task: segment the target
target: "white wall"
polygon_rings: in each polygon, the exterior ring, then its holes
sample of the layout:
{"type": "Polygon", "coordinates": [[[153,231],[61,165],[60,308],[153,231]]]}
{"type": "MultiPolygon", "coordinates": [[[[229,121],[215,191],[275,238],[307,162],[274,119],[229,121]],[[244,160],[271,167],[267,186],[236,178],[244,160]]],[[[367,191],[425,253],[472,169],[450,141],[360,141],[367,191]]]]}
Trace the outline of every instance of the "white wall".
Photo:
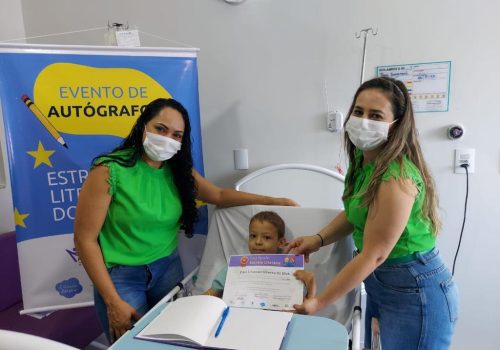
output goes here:
{"type": "MultiPolygon", "coordinates": [[[[227,5],[221,0],[155,0],[139,2],[133,0],[81,1],[54,0],[50,1],[22,0],[27,36],[104,26],[109,21],[127,21],[141,30],[201,48],[199,60],[203,142],[207,177],[220,185],[230,186],[247,172],[233,171],[232,149],[242,147],[249,148],[251,170],[281,162],[304,162],[333,168],[338,159],[339,136],[325,131],[323,85],[326,77],[331,105],[345,112],[359,81],[362,41],[355,39],[354,32],[369,26],[379,27],[379,36],[369,38],[366,72],[369,78],[377,65],[452,60],[450,111],[445,113],[417,114],[417,122],[425,155],[435,178],[440,195],[444,224],[439,243],[445,261],[451,266],[460,231],[465,193],[465,176],[452,174],[453,150],[458,147],[476,148],[476,173],[471,176],[467,222],[456,274],[461,296],[461,316],[452,349],[495,349],[500,341],[500,284],[496,270],[500,265],[500,228],[497,219],[500,215],[500,143],[496,134],[500,128],[500,118],[494,104],[498,97],[500,50],[496,29],[500,4],[493,0],[474,1],[424,0],[418,2],[353,0],[349,1],[314,0],[249,0],[238,6],[227,5]],[[453,122],[463,122],[467,133],[461,141],[450,141],[445,138],[445,128],[453,122]]],[[[35,42],[93,44],[101,42],[102,33],[86,33],[35,42]]],[[[170,44],[142,37],[146,45],[170,44]]]]}
{"type": "MultiPolygon", "coordinates": [[[[13,208],[12,199],[6,154],[6,148],[4,127],[1,109],[0,105],[0,146],[1,150],[0,157],[0,234],[14,230],[13,208]],[[5,188],[1,185],[6,184],[5,188]]],[[[24,24],[21,2],[17,0],[0,0],[0,42],[5,40],[21,38],[25,37],[24,24]]],[[[17,42],[23,42],[22,40],[17,42]]]]}

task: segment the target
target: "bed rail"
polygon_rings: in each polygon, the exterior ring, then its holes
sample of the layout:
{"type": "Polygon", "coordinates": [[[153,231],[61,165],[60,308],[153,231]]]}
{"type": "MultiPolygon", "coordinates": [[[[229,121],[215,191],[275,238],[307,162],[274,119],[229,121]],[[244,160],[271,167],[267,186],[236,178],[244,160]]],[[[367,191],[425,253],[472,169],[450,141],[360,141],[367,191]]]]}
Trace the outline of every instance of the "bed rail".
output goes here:
{"type": "Polygon", "coordinates": [[[250,181],[262,175],[273,172],[281,170],[287,170],[292,169],[309,171],[323,174],[336,179],[341,182],[344,182],[345,177],[337,172],[323,167],[308,164],[296,163],[283,163],[285,164],[280,164],[268,166],[253,172],[244,177],[238,181],[235,185],[235,189],[239,192],[240,187],[250,181]]]}

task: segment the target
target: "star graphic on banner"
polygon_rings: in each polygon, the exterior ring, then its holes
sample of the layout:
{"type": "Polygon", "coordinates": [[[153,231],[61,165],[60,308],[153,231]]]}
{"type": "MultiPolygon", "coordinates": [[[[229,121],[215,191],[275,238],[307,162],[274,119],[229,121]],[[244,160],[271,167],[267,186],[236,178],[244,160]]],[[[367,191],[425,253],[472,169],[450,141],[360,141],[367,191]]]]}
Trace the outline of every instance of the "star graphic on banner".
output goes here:
{"type": "Polygon", "coordinates": [[[50,160],[50,156],[56,151],[50,150],[46,150],[43,146],[43,145],[40,140],[38,143],[38,147],[36,151],[28,151],[27,153],[35,158],[35,161],[34,168],[36,168],[43,163],[49,166],[50,167],[52,167],[52,164],[50,160]]]}
{"type": "Polygon", "coordinates": [[[15,208],[14,215],[14,217],[15,225],[20,226],[26,228],[26,223],[25,225],[24,220],[30,215],[28,214],[20,214],[17,208],[15,208]]]}

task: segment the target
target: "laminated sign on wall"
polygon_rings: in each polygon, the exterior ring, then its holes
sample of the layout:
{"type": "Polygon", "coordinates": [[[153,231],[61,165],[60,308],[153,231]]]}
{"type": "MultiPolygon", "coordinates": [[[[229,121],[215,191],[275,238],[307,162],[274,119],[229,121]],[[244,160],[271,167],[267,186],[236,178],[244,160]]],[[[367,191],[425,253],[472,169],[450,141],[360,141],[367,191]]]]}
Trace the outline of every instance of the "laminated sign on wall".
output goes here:
{"type": "Polygon", "coordinates": [[[449,108],[449,94],[451,62],[446,60],[445,62],[437,62],[383,66],[377,66],[377,76],[388,76],[400,80],[405,83],[412,100],[413,108],[415,112],[447,112],[449,108]]]}

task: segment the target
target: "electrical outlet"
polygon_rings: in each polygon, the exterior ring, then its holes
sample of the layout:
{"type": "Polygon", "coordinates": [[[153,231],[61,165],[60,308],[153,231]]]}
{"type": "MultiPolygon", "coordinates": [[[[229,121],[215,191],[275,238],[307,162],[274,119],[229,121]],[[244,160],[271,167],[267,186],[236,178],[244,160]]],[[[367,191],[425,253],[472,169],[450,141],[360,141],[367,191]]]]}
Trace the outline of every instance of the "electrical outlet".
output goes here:
{"type": "Polygon", "coordinates": [[[460,165],[464,164],[468,164],[468,173],[470,174],[474,173],[475,169],[475,149],[455,149],[454,173],[466,173],[465,169],[460,165]]]}

